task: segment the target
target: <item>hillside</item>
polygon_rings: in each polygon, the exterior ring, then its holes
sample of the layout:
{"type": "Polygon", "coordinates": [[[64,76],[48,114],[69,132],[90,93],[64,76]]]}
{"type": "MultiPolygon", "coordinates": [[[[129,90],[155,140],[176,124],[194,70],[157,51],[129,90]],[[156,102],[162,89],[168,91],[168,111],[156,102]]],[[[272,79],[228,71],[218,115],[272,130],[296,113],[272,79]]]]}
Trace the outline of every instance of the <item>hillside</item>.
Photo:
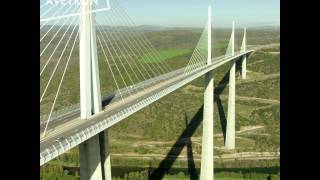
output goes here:
{"type": "MultiPolygon", "coordinates": [[[[236,75],[236,150],[230,151],[223,148],[223,138],[226,121],[228,90],[228,75],[229,63],[221,67],[215,72],[214,127],[215,139],[214,143],[215,167],[215,176],[222,179],[228,177],[237,180],[246,178],[253,179],[266,179],[270,176],[279,178],[280,124],[280,52],[280,46],[275,46],[254,52],[247,60],[247,80],[242,80],[239,75],[240,69],[238,64],[236,75]]],[[[190,179],[198,177],[200,165],[202,126],[203,87],[203,77],[194,81],[190,84],[167,96],[138,112],[109,129],[112,170],[114,179],[144,179],[148,173],[153,177],[163,177],[163,179],[190,179]]],[[[178,31],[164,31],[146,32],[146,35],[156,49],[169,54],[166,60],[172,68],[184,67],[200,35],[200,31],[178,31]],[[174,57],[168,49],[188,49],[174,57]]],[[[76,148],[41,167],[41,179],[79,179],[79,168],[78,149],[76,148]]],[[[279,43],[279,31],[269,31],[258,30],[247,32],[248,36],[247,41],[250,45],[255,45],[279,43]]],[[[213,50],[214,56],[223,55],[230,31],[216,31],[214,36],[217,43],[213,50]]],[[[242,39],[242,33],[238,32],[236,36],[238,49],[242,39]]],[[[106,89],[107,82],[102,82],[102,89],[106,89]]],[[[67,100],[64,101],[68,104],[73,104],[67,100]]],[[[106,77],[105,73],[100,77],[106,77]]],[[[78,86],[74,83],[73,87],[78,86]]]]}

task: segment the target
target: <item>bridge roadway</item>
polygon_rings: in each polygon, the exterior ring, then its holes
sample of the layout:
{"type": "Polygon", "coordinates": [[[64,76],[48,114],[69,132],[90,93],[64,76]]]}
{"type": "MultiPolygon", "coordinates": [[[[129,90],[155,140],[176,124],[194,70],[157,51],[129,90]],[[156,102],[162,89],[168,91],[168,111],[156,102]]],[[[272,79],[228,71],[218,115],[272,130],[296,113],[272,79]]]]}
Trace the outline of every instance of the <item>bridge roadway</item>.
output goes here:
{"type": "MultiPolygon", "coordinates": [[[[104,106],[103,111],[85,120],[79,118],[79,113],[77,116],[73,114],[55,122],[48,130],[46,136],[42,138],[42,134],[40,132],[40,166],[76,146],[104,130],[119,122],[123,119],[170,93],[176,90],[208,72],[226,63],[235,59],[240,59],[240,57],[246,54],[250,54],[254,50],[250,50],[242,53],[237,52],[233,57],[226,57],[222,56],[217,58],[213,58],[212,64],[199,67],[190,73],[184,74],[184,68],[168,73],[136,85],[125,94],[122,94],[122,98],[119,96],[121,91],[115,94],[112,103],[110,103],[106,106],[104,106]]],[[[109,95],[103,99],[106,100],[110,100],[109,95]]],[[[43,126],[39,129],[43,130],[43,126]]]]}
{"type": "MultiPolygon", "coordinates": [[[[185,68],[183,68],[176,70],[147,80],[136,84],[131,88],[123,88],[111,94],[107,94],[102,97],[103,106],[105,106],[114,102],[121,100],[121,96],[126,97],[134,93],[136,93],[136,91],[140,91],[144,88],[149,87],[159,82],[183,73],[184,69],[185,68]]],[[[49,125],[48,126],[48,130],[53,129],[59,125],[65,123],[70,120],[76,118],[80,116],[80,104],[75,104],[64,109],[53,112],[52,116],[51,116],[49,125]]],[[[45,126],[46,126],[46,122],[48,118],[48,114],[40,116],[40,133],[44,132],[45,126]]],[[[250,48],[256,50],[275,46],[279,46],[279,44],[270,44],[266,45],[254,45],[250,48]]],[[[215,62],[216,61],[224,57],[214,58],[215,62]]]]}
{"type": "MultiPolygon", "coordinates": [[[[136,84],[132,85],[132,87],[124,88],[121,89],[116,91],[116,92],[111,94],[107,94],[102,97],[102,105],[103,109],[108,105],[113,104],[111,103],[117,102],[125,98],[142,90],[160,82],[171,78],[183,73],[185,68],[182,68],[177,70],[152,78],[149,79],[136,84]]],[[[64,109],[53,112],[54,115],[51,116],[50,122],[48,126],[49,132],[51,128],[52,129],[53,129],[61,124],[65,123],[70,120],[80,116],[80,104],[76,104],[76,105],[71,106],[64,109]]],[[[45,128],[48,116],[47,114],[40,117],[40,133],[43,133],[45,128]]]]}

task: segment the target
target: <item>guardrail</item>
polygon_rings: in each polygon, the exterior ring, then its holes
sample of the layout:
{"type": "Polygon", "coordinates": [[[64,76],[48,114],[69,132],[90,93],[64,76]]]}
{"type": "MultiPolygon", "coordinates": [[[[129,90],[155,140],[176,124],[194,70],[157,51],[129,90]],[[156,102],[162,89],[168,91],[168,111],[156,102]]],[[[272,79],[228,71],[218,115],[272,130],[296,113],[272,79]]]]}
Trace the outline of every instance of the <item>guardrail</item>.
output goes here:
{"type": "MultiPolygon", "coordinates": [[[[96,122],[81,130],[80,130],[72,135],[65,138],[51,145],[47,148],[40,152],[40,166],[63,153],[68,150],[74,147],[115,124],[141,109],[163,97],[188,83],[197,78],[219,66],[227,62],[240,57],[245,54],[253,51],[248,51],[242,53],[236,54],[237,57],[231,57],[224,60],[217,61],[216,63],[208,66],[199,67],[198,69],[191,72],[185,75],[182,75],[181,79],[171,82],[161,89],[160,89],[155,92],[148,94],[144,97],[137,99],[135,103],[131,105],[130,104],[114,112],[109,115],[103,115],[102,119],[96,122]]],[[[91,122],[95,122],[91,118],[91,122]]]]}
{"type": "MultiPolygon", "coordinates": [[[[122,99],[120,97],[125,98],[136,92],[140,91],[155,84],[157,84],[171,78],[172,77],[178,74],[184,70],[184,68],[183,68],[164,74],[158,76],[138,83],[132,86],[132,88],[125,87],[115,91],[114,93],[104,95],[102,99],[102,101],[107,101],[108,99],[112,99],[111,100],[108,104],[113,103],[118,101],[122,99]]],[[[59,110],[53,112],[50,118],[50,122],[51,122],[63,119],[74,115],[78,113],[80,113],[80,103],[71,106],[69,106],[63,109],[59,110]]],[[[49,113],[44,115],[40,116],[40,126],[46,124],[49,117],[49,113]]]]}

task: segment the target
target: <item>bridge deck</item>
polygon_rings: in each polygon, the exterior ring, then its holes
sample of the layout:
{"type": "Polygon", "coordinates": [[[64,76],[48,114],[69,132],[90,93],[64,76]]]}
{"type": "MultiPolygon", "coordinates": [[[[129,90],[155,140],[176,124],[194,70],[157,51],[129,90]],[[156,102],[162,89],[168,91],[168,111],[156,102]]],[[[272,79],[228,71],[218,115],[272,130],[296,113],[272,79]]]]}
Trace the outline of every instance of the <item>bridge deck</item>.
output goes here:
{"type": "Polygon", "coordinates": [[[228,62],[250,53],[254,51],[249,49],[249,51],[238,53],[231,57],[222,57],[214,58],[211,65],[206,65],[198,68],[190,73],[184,74],[184,68],[165,74],[160,77],[143,82],[141,84],[134,87],[131,92],[124,95],[123,99],[119,97],[118,92],[114,96],[114,100],[106,106],[104,107],[103,111],[86,120],[80,119],[79,114],[68,116],[62,118],[51,125],[45,137],[40,139],[40,165],[45,163],[76,146],[104,130],[119,122],[134,113],[183,86],[210,71],[228,62]],[[142,86],[144,89],[140,90],[142,86]]]}

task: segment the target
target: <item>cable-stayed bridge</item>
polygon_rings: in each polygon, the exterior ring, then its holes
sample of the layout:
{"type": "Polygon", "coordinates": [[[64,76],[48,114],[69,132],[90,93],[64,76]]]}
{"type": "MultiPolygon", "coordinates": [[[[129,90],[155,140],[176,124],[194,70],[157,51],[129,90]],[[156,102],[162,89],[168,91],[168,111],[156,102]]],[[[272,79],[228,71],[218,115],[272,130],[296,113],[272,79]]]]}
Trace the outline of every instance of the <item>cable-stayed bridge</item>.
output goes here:
{"type": "Polygon", "coordinates": [[[242,78],[246,79],[246,58],[253,50],[246,50],[246,29],[244,33],[241,48],[236,50],[234,23],[225,55],[213,57],[212,52],[212,39],[211,6],[208,11],[208,21],[194,50],[190,59],[185,66],[173,70],[162,56],[152,45],[143,33],[134,24],[128,15],[116,1],[105,0],[97,5],[90,0],[86,0],[77,5],[62,5],[53,8],[52,4],[45,3],[41,4],[40,31],[40,104],[46,113],[40,116],[40,166],[71,149],[79,145],[80,153],[80,167],[81,179],[111,179],[111,171],[108,136],[108,128],[143,108],[200,77],[205,75],[204,110],[201,169],[200,179],[213,179],[213,86],[213,70],[227,63],[231,63],[229,82],[228,116],[225,146],[230,149],[235,148],[235,67],[237,59],[242,63],[242,78]],[[67,97],[70,90],[63,88],[63,82],[72,79],[80,79],[78,90],[80,102],[66,108],[57,108],[59,98],[67,97]],[[106,78],[106,93],[102,93],[102,81],[106,78]],[[68,70],[81,77],[73,77],[67,74],[68,70]],[[99,67],[104,65],[105,69],[99,67]],[[104,72],[106,76],[101,76],[104,72]]]}

